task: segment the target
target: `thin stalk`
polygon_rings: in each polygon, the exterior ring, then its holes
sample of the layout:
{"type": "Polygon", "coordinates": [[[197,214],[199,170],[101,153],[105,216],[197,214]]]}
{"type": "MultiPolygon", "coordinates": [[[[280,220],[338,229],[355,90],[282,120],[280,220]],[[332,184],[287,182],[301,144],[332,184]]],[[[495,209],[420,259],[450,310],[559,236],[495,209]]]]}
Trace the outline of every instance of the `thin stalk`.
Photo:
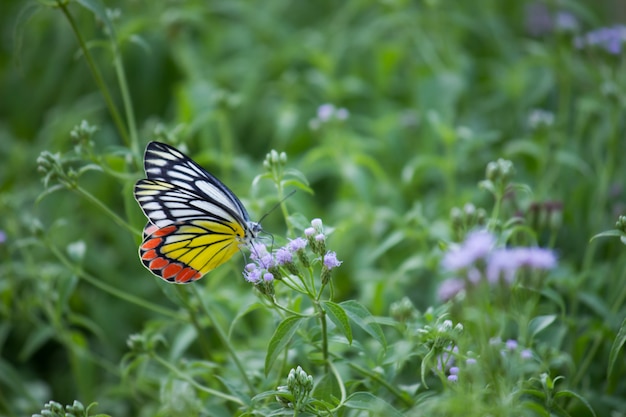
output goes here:
{"type": "Polygon", "coordinates": [[[139,144],[137,131],[132,101],[129,92],[128,85],[123,67],[122,58],[113,35],[111,33],[111,42],[113,46],[114,54],[114,65],[119,84],[123,105],[126,115],[126,119],[130,136],[130,147],[137,167],[140,167],[140,163],[138,158],[140,158],[139,144]]]}
{"type": "Polygon", "coordinates": [[[357,365],[353,362],[348,362],[348,365],[352,368],[365,375],[382,385],[407,406],[413,406],[414,404],[412,400],[405,395],[384,379],[378,374],[367,369],[361,367],[357,365]]]}
{"type": "Polygon", "coordinates": [[[125,125],[122,118],[115,105],[107,87],[101,75],[77,26],[75,21],[67,8],[67,2],[58,0],[57,4],[70,24],[79,44],[81,50],[86,60],[93,77],[104,99],[113,120],[120,134],[127,145],[131,145],[132,143],[125,125]]]}
{"type": "Polygon", "coordinates": [[[154,353],[150,355],[154,359],[160,364],[175,374],[180,378],[188,382],[197,389],[207,393],[235,403],[241,406],[245,405],[240,399],[234,396],[222,393],[222,392],[206,387],[200,384],[188,375],[180,370],[169,362],[154,353]]]}
{"type": "Polygon", "coordinates": [[[322,353],[323,355],[325,372],[328,373],[329,371],[329,365],[330,363],[328,347],[328,335],[326,318],[326,314],[324,310],[321,306],[318,301],[315,301],[316,308],[319,312],[319,316],[322,330],[322,353]]]}
{"type": "Polygon", "coordinates": [[[140,236],[143,234],[124,220],[118,215],[105,205],[98,199],[86,190],[80,186],[76,185],[73,189],[95,205],[103,211],[110,217],[119,225],[130,231],[133,235],[140,236]]]}
{"type": "Polygon", "coordinates": [[[222,342],[227,349],[230,355],[241,374],[248,389],[252,392],[254,391],[254,387],[249,379],[245,370],[234,348],[227,337],[226,334],[213,314],[206,304],[197,286],[191,285],[193,291],[195,295],[199,300],[203,310],[211,322],[219,337],[222,342]]]}
{"type": "Polygon", "coordinates": [[[69,269],[80,278],[92,285],[113,296],[152,311],[177,320],[183,320],[183,318],[178,314],[157,304],[152,303],[105,283],[105,282],[89,274],[80,267],[73,263],[56,247],[46,240],[46,244],[53,254],[69,269]]]}

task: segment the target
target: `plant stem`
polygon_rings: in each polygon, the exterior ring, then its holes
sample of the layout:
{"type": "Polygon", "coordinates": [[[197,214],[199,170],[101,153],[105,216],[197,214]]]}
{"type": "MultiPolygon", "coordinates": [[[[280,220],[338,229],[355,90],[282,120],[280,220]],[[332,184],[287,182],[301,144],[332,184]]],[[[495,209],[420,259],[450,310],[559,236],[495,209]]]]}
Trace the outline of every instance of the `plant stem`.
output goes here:
{"type": "Polygon", "coordinates": [[[149,302],[124,291],[118,289],[89,274],[80,267],[73,263],[56,247],[46,240],[44,241],[53,254],[70,270],[79,277],[94,286],[113,296],[144,308],[174,319],[183,321],[183,319],[180,315],[170,310],[149,302]]]}
{"type": "Polygon", "coordinates": [[[197,389],[220,398],[239,404],[241,406],[246,405],[238,398],[204,386],[195,381],[195,380],[172,364],[154,353],[150,356],[154,359],[160,364],[175,374],[180,378],[188,382],[197,389]]]}
{"type": "Polygon", "coordinates": [[[234,348],[227,337],[226,334],[205,302],[196,285],[191,285],[193,291],[195,295],[199,300],[204,312],[210,320],[220,339],[228,351],[230,355],[241,374],[248,389],[252,392],[254,391],[254,387],[248,377],[244,367],[243,366],[236,353],[234,348]]]}
{"type": "Polygon", "coordinates": [[[75,21],[67,8],[67,2],[58,0],[57,4],[67,19],[70,24],[89,67],[96,83],[104,99],[113,120],[120,134],[127,145],[133,145],[125,125],[114,103],[107,87],[101,75],[77,26],[75,21]]]}
{"type": "Polygon", "coordinates": [[[98,199],[86,190],[78,185],[73,189],[106,213],[110,217],[119,225],[125,228],[135,235],[141,237],[142,233],[133,227],[105,205],[98,199]]]}

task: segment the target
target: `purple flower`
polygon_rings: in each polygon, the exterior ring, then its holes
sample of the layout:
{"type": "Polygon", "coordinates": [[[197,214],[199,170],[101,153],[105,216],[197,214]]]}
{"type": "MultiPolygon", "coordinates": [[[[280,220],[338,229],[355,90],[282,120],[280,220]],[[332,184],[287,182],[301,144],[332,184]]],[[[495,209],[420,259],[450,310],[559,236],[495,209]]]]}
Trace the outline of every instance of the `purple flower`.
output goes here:
{"type": "Polygon", "coordinates": [[[458,382],[458,375],[454,374],[452,374],[447,377],[448,381],[455,383],[458,382]]]}
{"type": "Polygon", "coordinates": [[[510,339],[506,341],[505,346],[510,350],[514,350],[518,347],[518,343],[517,341],[513,339],[510,339]]]}
{"type": "Polygon", "coordinates": [[[531,359],[533,356],[532,351],[529,349],[525,349],[520,352],[520,357],[523,359],[531,359]]]}
{"type": "Polygon", "coordinates": [[[491,234],[485,231],[477,231],[469,234],[464,242],[459,246],[446,253],[442,261],[443,267],[450,271],[457,271],[468,267],[478,260],[487,256],[492,249],[495,243],[495,237],[491,234]]]}
{"type": "Polygon", "coordinates": [[[330,251],[329,252],[325,254],[323,259],[323,263],[326,269],[330,270],[341,265],[342,261],[339,261],[336,256],[336,252],[330,251]]]}
{"type": "Polygon", "coordinates": [[[6,237],[7,239],[6,233],[4,231],[0,230],[0,244],[1,244],[5,242],[6,242],[6,237]]]}
{"type": "Polygon", "coordinates": [[[335,106],[331,104],[327,103],[326,104],[320,105],[317,110],[317,117],[321,122],[325,122],[329,120],[333,115],[335,112],[335,106]]]}
{"type": "Polygon", "coordinates": [[[453,366],[451,368],[450,366],[449,373],[452,375],[458,375],[459,371],[459,367],[453,366]]]}
{"type": "Polygon", "coordinates": [[[303,238],[299,237],[295,239],[290,241],[287,246],[288,248],[291,252],[297,252],[304,249],[305,248],[307,244],[307,240],[303,238]]]}
{"type": "Polygon", "coordinates": [[[304,233],[306,237],[312,237],[316,232],[316,231],[313,227],[309,227],[304,230],[304,233]]]}
{"type": "Polygon", "coordinates": [[[557,262],[554,254],[551,250],[535,247],[522,248],[501,249],[494,251],[488,259],[487,268],[487,278],[489,282],[496,283],[502,280],[509,283],[513,281],[516,272],[522,268],[528,268],[532,270],[547,270],[556,267],[557,262]]]}
{"type": "Polygon", "coordinates": [[[277,250],[275,255],[276,261],[277,264],[282,266],[283,265],[293,262],[293,257],[291,252],[288,248],[284,247],[282,247],[277,250]]]}
{"type": "Polygon", "coordinates": [[[315,236],[315,240],[318,242],[324,242],[325,240],[325,235],[322,233],[319,234],[315,236]]]}
{"type": "Polygon", "coordinates": [[[518,267],[518,264],[508,249],[498,249],[492,253],[488,261],[486,273],[488,282],[494,284],[498,283],[501,279],[508,283],[512,282],[516,271],[518,267]]]}
{"type": "Polygon", "coordinates": [[[473,365],[477,363],[477,360],[474,358],[470,358],[466,359],[466,364],[469,365],[473,365]]]}
{"type": "Polygon", "coordinates": [[[323,225],[322,220],[318,218],[316,218],[311,221],[311,226],[315,228],[316,230],[320,230],[321,232],[323,225]]]}
{"type": "Polygon", "coordinates": [[[451,299],[466,287],[465,286],[464,281],[456,278],[452,278],[444,281],[439,288],[438,293],[438,298],[443,301],[447,301],[451,299]]]}
{"type": "Polygon", "coordinates": [[[243,274],[246,280],[251,283],[255,284],[259,282],[261,279],[262,270],[257,268],[253,264],[253,268],[248,269],[247,265],[246,269],[243,274]]]}
{"type": "Polygon", "coordinates": [[[267,273],[263,274],[263,278],[265,282],[269,282],[273,281],[274,277],[275,276],[271,273],[269,272],[265,272],[267,273]]]}
{"type": "Polygon", "coordinates": [[[339,120],[345,120],[349,117],[350,113],[346,108],[340,108],[336,110],[335,117],[339,120]]]}
{"type": "Polygon", "coordinates": [[[575,38],[574,41],[575,46],[580,49],[587,47],[596,47],[602,49],[611,54],[616,55],[620,54],[622,49],[622,45],[626,40],[626,25],[616,25],[618,26],[600,28],[586,33],[584,36],[575,38]]]}
{"type": "Polygon", "coordinates": [[[549,10],[545,4],[541,2],[534,2],[527,5],[525,9],[526,18],[525,21],[526,30],[533,36],[539,36],[547,34],[551,32],[553,27],[552,22],[552,17],[549,10]]]}
{"type": "Polygon", "coordinates": [[[576,32],[579,28],[579,23],[575,15],[567,11],[558,11],[555,18],[555,27],[558,31],[565,32],[576,32]]]}
{"type": "Polygon", "coordinates": [[[250,251],[250,256],[252,260],[257,261],[265,256],[269,254],[269,253],[266,246],[260,243],[255,242],[251,244],[250,251]]]}
{"type": "Polygon", "coordinates": [[[557,264],[556,258],[553,252],[550,250],[537,247],[530,247],[528,248],[519,248],[513,249],[514,255],[519,263],[520,267],[528,267],[532,269],[543,270],[553,269],[557,264]]]}

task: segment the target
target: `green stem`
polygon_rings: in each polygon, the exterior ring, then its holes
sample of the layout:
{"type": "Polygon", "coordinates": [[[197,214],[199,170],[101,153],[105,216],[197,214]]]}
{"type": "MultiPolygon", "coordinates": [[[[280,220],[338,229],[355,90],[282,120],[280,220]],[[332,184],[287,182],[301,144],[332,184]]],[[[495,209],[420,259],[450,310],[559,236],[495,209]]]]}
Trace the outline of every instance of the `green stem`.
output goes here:
{"type": "Polygon", "coordinates": [[[178,377],[188,382],[197,389],[207,393],[235,403],[241,406],[246,405],[238,398],[204,386],[195,381],[195,380],[172,364],[154,353],[150,355],[154,359],[160,364],[169,370],[173,373],[178,377]]]}
{"type": "Polygon", "coordinates": [[[111,42],[113,46],[115,59],[114,60],[114,66],[118,80],[124,108],[126,115],[126,119],[130,135],[130,146],[137,167],[140,168],[140,157],[139,144],[134,112],[131,98],[129,92],[128,85],[123,67],[121,54],[119,52],[116,41],[111,33],[111,42]]]}
{"type": "Polygon", "coordinates": [[[328,347],[328,334],[327,327],[326,314],[324,310],[321,306],[318,301],[315,301],[316,308],[319,312],[319,316],[322,330],[322,351],[324,362],[325,372],[328,373],[329,371],[329,365],[330,363],[328,347]]]}
{"type": "Polygon", "coordinates": [[[53,254],[69,269],[80,278],[94,286],[113,296],[144,308],[174,319],[183,321],[183,319],[180,315],[170,310],[144,300],[129,293],[118,289],[89,274],[81,268],[72,262],[56,247],[46,240],[44,241],[53,254]]]}
{"type": "Polygon", "coordinates": [[[353,362],[348,362],[348,365],[352,368],[365,375],[377,382],[389,390],[390,392],[407,406],[409,407],[414,405],[414,404],[410,397],[408,397],[384,379],[377,373],[367,369],[361,367],[353,362]]]}
{"type": "Polygon", "coordinates": [[[105,205],[98,199],[86,190],[78,185],[72,188],[73,189],[106,213],[110,217],[119,225],[130,231],[133,234],[141,237],[142,233],[133,227],[105,205]]]}
{"type": "Polygon", "coordinates": [[[245,370],[234,348],[227,337],[226,334],[205,302],[197,286],[195,285],[191,285],[193,292],[200,302],[203,310],[211,322],[219,337],[222,342],[227,349],[230,355],[241,374],[248,389],[252,392],[254,391],[254,387],[249,379],[245,370]]]}
{"type": "Polygon", "coordinates": [[[96,83],[104,99],[113,120],[120,134],[127,145],[131,145],[132,143],[125,125],[122,118],[117,109],[102,77],[77,26],[75,21],[67,8],[67,2],[59,0],[57,0],[57,4],[67,19],[70,24],[89,67],[96,83]]]}

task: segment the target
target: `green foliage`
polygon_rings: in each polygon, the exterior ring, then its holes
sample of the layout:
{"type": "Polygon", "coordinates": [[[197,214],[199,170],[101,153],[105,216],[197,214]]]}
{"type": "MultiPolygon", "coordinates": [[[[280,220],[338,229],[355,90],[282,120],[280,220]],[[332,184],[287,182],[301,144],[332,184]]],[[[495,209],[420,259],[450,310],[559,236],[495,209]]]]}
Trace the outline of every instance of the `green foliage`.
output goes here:
{"type": "Polygon", "coordinates": [[[139,416],[408,415],[623,416],[626,409],[626,259],[625,166],[623,156],[626,40],[606,44],[587,32],[612,25],[617,2],[453,2],[449,0],[310,2],[279,0],[261,3],[234,0],[172,2],[79,0],[4,1],[0,27],[5,46],[0,52],[0,306],[0,416],[139,416]],[[273,237],[260,240],[258,250],[242,252],[254,263],[262,245],[273,259],[297,237],[307,241],[291,261],[266,268],[258,281],[239,256],[190,286],[174,286],[150,275],[136,258],[145,219],[132,194],[134,183],[143,176],[142,154],[149,140],[172,143],[225,182],[273,237]]]}

